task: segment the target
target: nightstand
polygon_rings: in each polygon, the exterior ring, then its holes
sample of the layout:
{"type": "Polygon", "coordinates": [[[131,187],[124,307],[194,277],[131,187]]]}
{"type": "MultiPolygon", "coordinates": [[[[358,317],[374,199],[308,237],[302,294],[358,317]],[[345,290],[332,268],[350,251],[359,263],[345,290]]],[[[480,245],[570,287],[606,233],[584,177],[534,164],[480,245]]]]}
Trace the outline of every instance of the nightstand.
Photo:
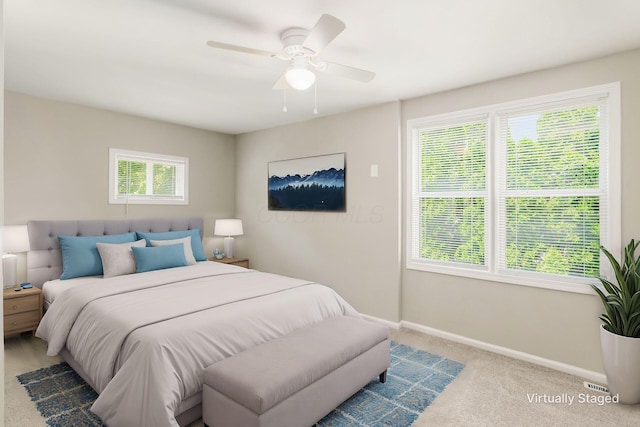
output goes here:
{"type": "Polygon", "coordinates": [[[208,259],[211,261],[220,262],[222,263],[234,265],[246,268],[248,269],[249,267],[249,259],[247,258],[227,258],[217,259],[214,257],[208,259]]]}
{"type": "Polygon", "coordinates": [[[23,289],[20,291],[14,291],[14,288],[4,289],[3,294],[4,336],[29,331],[35,332],[42,317],[43,301],[42,291],[38,288],[34,287],[29,289],[23,289]]]}

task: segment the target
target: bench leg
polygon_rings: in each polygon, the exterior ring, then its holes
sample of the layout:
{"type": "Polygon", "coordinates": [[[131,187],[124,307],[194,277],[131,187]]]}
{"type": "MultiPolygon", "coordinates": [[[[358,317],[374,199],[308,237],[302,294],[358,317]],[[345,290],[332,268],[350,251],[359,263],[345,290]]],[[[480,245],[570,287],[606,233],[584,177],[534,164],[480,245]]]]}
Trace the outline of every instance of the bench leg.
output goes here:
{"type": "Polygon", "coordinates": [[[379,375],[379,379],[380,383],[384,383],[386,382],[387,374],[387,370],[384,371],[384,372],[379,375]]]}

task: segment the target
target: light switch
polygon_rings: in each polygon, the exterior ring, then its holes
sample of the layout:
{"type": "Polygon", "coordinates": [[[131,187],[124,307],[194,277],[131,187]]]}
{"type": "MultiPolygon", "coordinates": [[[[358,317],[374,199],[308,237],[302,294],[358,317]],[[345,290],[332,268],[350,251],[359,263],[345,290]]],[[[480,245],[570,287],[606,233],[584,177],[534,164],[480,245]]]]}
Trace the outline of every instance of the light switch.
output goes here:
{"type": "Polygon", "coordinates": [[[378,165],[376,164],[372,164],[370,167],[370,176],[373,177],[378,177],[378,165]]]}

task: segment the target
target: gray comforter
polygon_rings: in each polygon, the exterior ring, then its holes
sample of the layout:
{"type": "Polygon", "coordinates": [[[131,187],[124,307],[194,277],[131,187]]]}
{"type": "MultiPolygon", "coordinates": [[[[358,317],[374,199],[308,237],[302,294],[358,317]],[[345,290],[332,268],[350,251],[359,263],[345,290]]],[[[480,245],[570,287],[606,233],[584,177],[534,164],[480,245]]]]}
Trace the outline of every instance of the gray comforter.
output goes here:
{"type": "Polygon", "coordinates": [[[323,319],[343,315],[358,316],[357,312],[330,288],[305,281],[212,262],[206,262],[191,266],[104,279],[100,278],[66,291],[55,300],[43,318],[36,335],[48,342],[48,355],[57,355],[65,346],[88,375],[100,394],[92,409],[110,427],[127,426],[178,426],[174,416],[181,410],[180,403],[187,398],[200,398],[203,371],[209,365],[247,349],[323,319]]]}

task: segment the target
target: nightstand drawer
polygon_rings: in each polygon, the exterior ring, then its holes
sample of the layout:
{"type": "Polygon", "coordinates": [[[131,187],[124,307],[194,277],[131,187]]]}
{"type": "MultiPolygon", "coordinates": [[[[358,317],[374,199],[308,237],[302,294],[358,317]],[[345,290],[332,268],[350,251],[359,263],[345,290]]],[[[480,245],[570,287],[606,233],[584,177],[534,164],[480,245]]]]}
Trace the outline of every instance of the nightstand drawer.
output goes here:
{"type": "MultiPolygon", "coordinates": [[[[34,294],[3,300],[3,308],[5,316],[23,312],[30,311],[34,310],[39,311],[40,296],[37,294],[34,294]]],[[[19,291],[18,294],[23,291],[19,291]]]]}
{"type": "Polygon", "coordinates": [[[26,312],[4,316],[4,332],[5,334],[9,333],[13,331],[35,329],[38,324],[40,319],[40,315],[39,311],[30,311],[26,312]]]}

